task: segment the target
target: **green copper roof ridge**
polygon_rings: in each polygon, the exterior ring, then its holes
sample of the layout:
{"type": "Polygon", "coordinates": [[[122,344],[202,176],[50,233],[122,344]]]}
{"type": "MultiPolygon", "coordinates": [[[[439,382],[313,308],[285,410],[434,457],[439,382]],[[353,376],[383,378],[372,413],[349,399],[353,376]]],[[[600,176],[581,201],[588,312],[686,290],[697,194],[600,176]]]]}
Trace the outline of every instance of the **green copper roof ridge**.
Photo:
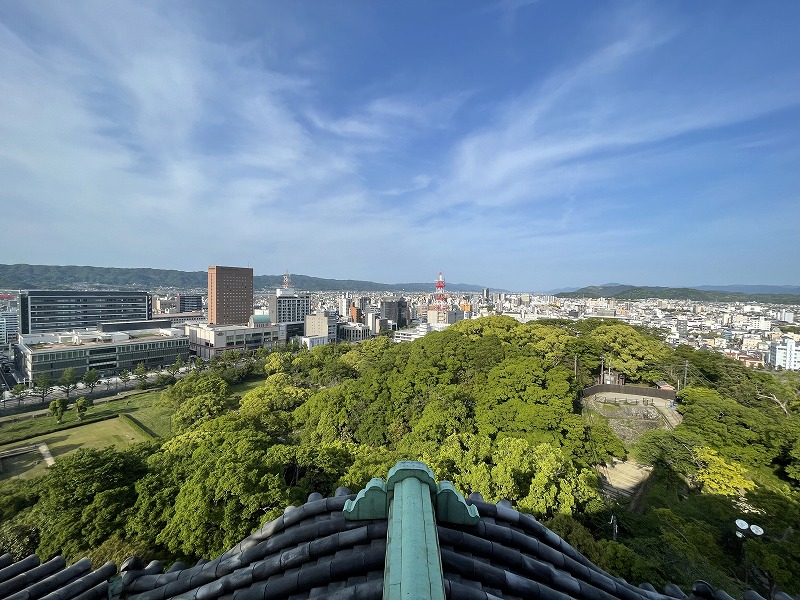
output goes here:
{"type": "Polygon", "coordinates": [[[346,520],[355,520],[384,519],[388,517],[389,511],[389,499],[387,494],[386,483],[380,478],[375,477],[357,495],[355,499],[347,500],[342,511],[346,520]]]}
{"type": "Polygon", "coordinates": [[[396,600],[412,598],[416,600],[444,600],[445,594],[441,555],[436,524],[437,520],[455,524],[474,525],[481,519],[476,506],[467,504],[464,498],[449,481],[436,482],[433,472],[425,463],[414,461],[400,461],[390,470],[385,482],[379,478],[374,478],[357,495],[355,499],[346,501],[343,511],[344,517],[349,520],[389,519],[384,575],[383,600],[396,600]]]}
{"type": "Polygon", "coordinates": [[[418,600],[444,600],[445,596],[443,571],[435,519],[431,483],[436,484],[427,466],[418,463],[419,467],[405,462],[394,467],[390,473],[387,489],[390,485],[393,493],[390,503],[389,520],[384,577],[383,600],[413,599],[418,600]]]}
{"type": "Polygon", "coordinates": [[[437,519],[449,523],[464,525],[474,525],[478,523],[480,519],[477,507],[473,505],[468,505],[464,497],[455,488],[451,481],[440,481],[437,487],[435,506],[437,519]]]}
{"type": "Polygon", "coordinates": [[[463,495],[459,493],[451,482],[444,480],[437,484],[430,468],[422,462],[412,461],[399,461],[389,472],[387,482],[377,477],[372,479],[357,495],[355,499],[346,501],[343,511],[344,517],[349,520],[388,519],[389,507],[395,485],[407,477],[414,477],[428,485],[432,495],[437,520],[453,524],[474,525],[481,519],[476,506],[467,504],[463,495]]]}

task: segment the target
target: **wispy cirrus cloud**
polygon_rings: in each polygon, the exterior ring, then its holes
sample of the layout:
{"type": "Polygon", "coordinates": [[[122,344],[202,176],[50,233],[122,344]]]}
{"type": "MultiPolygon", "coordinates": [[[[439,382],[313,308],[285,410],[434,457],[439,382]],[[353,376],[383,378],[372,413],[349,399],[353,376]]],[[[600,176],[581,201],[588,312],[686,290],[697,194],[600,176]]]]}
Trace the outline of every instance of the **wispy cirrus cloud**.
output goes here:
{"type": "MultiPolygon", "coordinates": [[[[546,257],[549,273],[593,273],[593,261],[670,266],[663,251],[643,252],[665,228],[687,241],[722,210],[744,231],[747,192],[778,179],[769,197],[774,209],[793,216],[791,174],[775,174],[798,155],[797,144],[776,114],[798,112],[798,69],[785,61],[761,70],[748,57],[768,52],[750,37],[719,27],[713,13],[692,19],[659,5],[625,3],[576,15],[552,2],[505,2],[491,9],[451,13],[437,6],[409,7],[411,13],[344,2],[335,11],[299,2],[291,4],[96,3],[88,1],[0,5],[0,195],[20,235],[43,243],[15,248],[14,260],[198,268],[213,262],[250,263],[265,274],[286,268],[315,275],[412,280],[421,264],[449,270],[448,277],[506,287],[537,274],[530,257],[546,257]]],[[[575,283],[575,279],[553,280],[544,287],[575,283]]],[[[719,244],[720,228],[708,227],[719,244]]]]}

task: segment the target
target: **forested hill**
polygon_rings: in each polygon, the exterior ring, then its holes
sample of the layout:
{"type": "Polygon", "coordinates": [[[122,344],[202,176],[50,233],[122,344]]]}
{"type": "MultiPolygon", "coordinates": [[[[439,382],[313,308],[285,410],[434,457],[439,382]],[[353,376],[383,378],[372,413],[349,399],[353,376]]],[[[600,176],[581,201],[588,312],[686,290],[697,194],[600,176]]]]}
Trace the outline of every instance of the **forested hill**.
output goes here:
{"type": "Polygon", "coordinates": [[[135,555],[151,560],[191,562],[220,554],[291,504],[299,504],[314,491],[330,496],[339,485],[358,491],[401,459],[421,460],[463,493],[478,492],[490,503],[506,499],[518,509],[534,515],[600,567],[631,582],[674,583],[688,591],[699,578],[740,598],[745,587],[754,587],[767,599],[776,591],[800,592],[800,374],[757,372],[715,353],[667,346],[649,332],[623,323],[599,320],[518,322],[510,317],[497,316],[460,322],[407,344],[381,337],[356,345],[341,344],[243,355],[231,350],[209,364],[198,361],[193,372],[165,390],[154,406],[171,419],[170,436],[126,448],[84,449],[58,459],[43,477],[34,481],[0,477],[0,547],[18,556],[63,554],[70,562],[88,554],[96,564],[135,555]],[[602,364],[638,384],[687,381],[678,398],[683,420],[675,429],[651,429],[632,447],[625,447],[601,415],[581,406],[579,391],[592,382],[602,364]],[[623,459],[630,453],[654,469],[633,507],[602,497],[599,480],[613,457],[623,459]],[[734,520],[742,518],[765,529],[762,538],[736,539],[734,520]],[[261,377],[242,395],[232,393],[229,386],[249,377],[261,377]]]}
{"type": "Polygon", "coordinates": [[[753,302],[796,305],[800,304],[800,294],[785,293],[781,294],[752,294],[728,291],[710,290],[704,290],[692,288],[678,288],[651,286],[637,286],[618,284],[608,284],[599,286],[588,286],[572,292],[563,292],[555,295],[559,297],[570,298],[613,298],[634,300],[638,299],[653,298],[681,300],[691,300],[709,302],[753,302]]]}
{"type": "MultiPolygon", "coordinates": [[[[149,290],[171,288],[183,290],[207,288],[207,271],[187,271],[142,268],[126,268],[16,264],[10,265],[0,264],[0,289],[61,289],[111,287],[118,289],[142,289],[149,290]]],[[[388,284],[369,281],[329,279],[293,274],[291,278],[292,284],[297,289],[311,291],[345,291],[350,290],[427,292],[433,289],[435,283],[402,283],[388,284]]],[[[258,290],[280,287],[283,281],[283,275],[255,275],[254,288],[258,290]]],[[[464,291],[480,291],[483,287],[472,284],[450,283],[449,289],[464,291]]]]}

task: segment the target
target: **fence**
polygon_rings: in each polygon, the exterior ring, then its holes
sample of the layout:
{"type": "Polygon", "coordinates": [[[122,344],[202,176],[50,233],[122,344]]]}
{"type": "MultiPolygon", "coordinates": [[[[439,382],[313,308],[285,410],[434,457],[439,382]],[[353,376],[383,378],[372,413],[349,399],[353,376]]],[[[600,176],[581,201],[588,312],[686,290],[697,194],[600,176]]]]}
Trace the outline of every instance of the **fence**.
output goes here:
{"type": "Polygon", "coordinates": [[[601,393],[614,393],[635,395],[647,397],[664,399],[669,401],[674,402],[676,398],[676,392],[673,390],[666,390],[642,386],[609,384],[598,384],[583,389],[581,393],[581,398],[586,398],[601,393]]]}

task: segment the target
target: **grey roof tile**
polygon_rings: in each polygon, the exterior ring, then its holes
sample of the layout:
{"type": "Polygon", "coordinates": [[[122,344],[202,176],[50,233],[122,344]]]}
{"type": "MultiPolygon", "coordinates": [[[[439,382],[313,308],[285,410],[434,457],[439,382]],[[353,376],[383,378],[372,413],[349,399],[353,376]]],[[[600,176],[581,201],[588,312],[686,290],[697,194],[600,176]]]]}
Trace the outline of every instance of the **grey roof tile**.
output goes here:
{"type": "MultiPolygon", "coordinates": [[[[117,584],[121,589],[121,600],[266,600],[271,599],[374,600],[382,597],[388,521],[347,521],[342,514],[344,503],[354,495],[342,488],[338,495],[327,499],[312,493],[307,504],[292,507],[214,560],[201,560],[191,567],[175,562],[165,574],[161,562],[154,561],[143,568],[141,559],[126,560],[117,584]]],[[[477,506],[482,520],[471,526],[437,522],[446,598],[470,600],[510,600],[536,598],[540,600],[660,600],[732,600],[728,595],[703,582],[696,582],[690,598],[676,586],[667,586],[663,595],[647,583],[637,587],[605,572],[530,515],[518,512],[505,502],[494,504],[484,502],[479,494],[472,494],[468,503],[477,506]]],[[[69,567],[59,556],[42,565],[35,555],[15,563],[8,554],[0,556],[0,600],[103,600],[109,596],[109,579],[115,576],[116,567],[110,562],[93,572],[87,558],[69,567]]],[[[748,591],[743,600],[763,600],[757,593],[748,591]]],[[[784,594],[777,594],[774,600],[791,600],[784,594]]]]}

